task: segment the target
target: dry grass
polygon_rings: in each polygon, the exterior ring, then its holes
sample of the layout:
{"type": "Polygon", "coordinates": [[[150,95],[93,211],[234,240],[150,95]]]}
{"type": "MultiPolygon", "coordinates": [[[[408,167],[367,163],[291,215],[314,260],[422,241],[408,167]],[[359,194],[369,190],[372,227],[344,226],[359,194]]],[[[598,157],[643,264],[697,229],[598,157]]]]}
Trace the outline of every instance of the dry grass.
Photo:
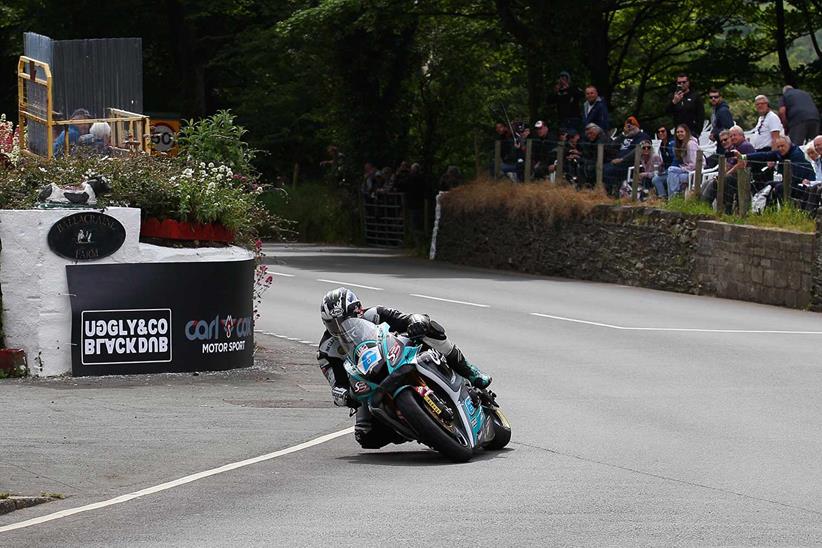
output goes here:
{"type": "Polygon", "coordinates": [[[544,219],[553,224],[559,221],[578,219],[586,217],[593,207],[599,204],[614,204],[613,200],[607,197],[604,191],[588,190],[577,191],[573,186],[541,182],[518,184],[503,180],[479,179],[454,189],[444,197],[444,207],[459,214],[484,213],[493,210],[502,210],[509,218],[521,220],[544,219]]]}

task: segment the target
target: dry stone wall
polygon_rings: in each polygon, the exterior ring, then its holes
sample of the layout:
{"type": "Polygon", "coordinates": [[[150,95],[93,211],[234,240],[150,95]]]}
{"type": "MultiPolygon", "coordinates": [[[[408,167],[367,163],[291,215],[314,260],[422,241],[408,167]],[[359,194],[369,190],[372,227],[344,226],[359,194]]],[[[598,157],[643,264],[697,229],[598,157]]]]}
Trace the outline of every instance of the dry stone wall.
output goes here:
{"type": "Polygon", "coordinates": [[[446,202],[441,219],[437,247],[438,259],[469,265],[699,294],[798,308],[822,309],[822,252],[817,235],[721,223],[679,213],[641,207],[598,206],[582,219],[552,223],[543,218],[513,219],[502,209],[467,214],[449,211],[446,202]]]}

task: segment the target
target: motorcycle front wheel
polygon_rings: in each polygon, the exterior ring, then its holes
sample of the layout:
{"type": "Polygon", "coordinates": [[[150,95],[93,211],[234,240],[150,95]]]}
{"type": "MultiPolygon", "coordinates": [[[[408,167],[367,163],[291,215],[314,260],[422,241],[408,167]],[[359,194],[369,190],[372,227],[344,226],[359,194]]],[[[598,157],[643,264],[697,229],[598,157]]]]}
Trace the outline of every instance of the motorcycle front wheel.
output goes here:
{"type": "Polygon", "coordinates": [[[395,401],[396,406],[408,423],[420,437],[419,441],[427,445],[456,462],[466,462],[473,456],[473,449],[465,439],[463,444],[449,432],[423,408],[423,403],[419,401],[413,390],[407,389],[398,394],[395,401]]]}

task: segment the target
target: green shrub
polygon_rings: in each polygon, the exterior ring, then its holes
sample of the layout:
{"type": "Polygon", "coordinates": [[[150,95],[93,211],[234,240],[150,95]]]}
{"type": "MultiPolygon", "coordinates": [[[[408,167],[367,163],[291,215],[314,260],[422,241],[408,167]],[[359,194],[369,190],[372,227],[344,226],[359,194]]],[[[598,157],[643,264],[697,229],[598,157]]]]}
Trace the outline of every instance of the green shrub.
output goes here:
{"type": "Polygon", "coordinates": [[[295,188],[279,189],[264,193],[260,198],[272,215],[291,221],[290,228],[299,240],[306,242],[355,243],[361,240],[359,212],[355,197],[346,189],[317,182],[299,183],[295,188]]]}
{"type": "Polygon", "coordinates": [[[256,172],[252,165],[255,153],[243,139],[247,131],[242,127],[234,123],[235,117],[227,110],[222,110],[209,117],[197,121],[189,120],[181,130],[178,137],[179,155],[191,163],[202,163],[228,166],[234,173],[253,178],[256,172]]]}

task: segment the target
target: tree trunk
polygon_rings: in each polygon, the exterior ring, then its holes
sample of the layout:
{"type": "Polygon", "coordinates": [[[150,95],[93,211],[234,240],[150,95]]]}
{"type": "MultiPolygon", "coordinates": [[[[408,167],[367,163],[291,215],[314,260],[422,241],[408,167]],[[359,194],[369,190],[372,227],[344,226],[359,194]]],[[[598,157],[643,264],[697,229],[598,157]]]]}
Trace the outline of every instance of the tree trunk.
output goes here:
{"type": "Polygon", "coordinates": [[[787,47],[785,33],[784,0],[777,0],[775,8],[776,10],[776,37],[777,51],[780,68],[785,83],[793,86],[797,86],[795,73],[791,69],[787,54],[787,47]]]}

